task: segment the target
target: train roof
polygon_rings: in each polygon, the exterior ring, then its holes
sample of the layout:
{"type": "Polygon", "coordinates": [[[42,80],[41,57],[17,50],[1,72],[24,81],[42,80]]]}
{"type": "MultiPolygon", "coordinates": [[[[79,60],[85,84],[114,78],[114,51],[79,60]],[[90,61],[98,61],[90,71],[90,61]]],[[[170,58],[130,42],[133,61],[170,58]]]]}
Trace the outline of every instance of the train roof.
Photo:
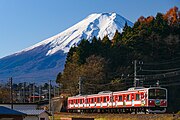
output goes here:
{"type": "Polygon", "coordinates": [[[77,98],[88,97],[95,96],[104,95],[108,95],[114,93],[112,94],[116,93],[114,94],[121,93],[134,92],[132,91],[136,92],[134,91],[139,91],[151,89],[157,89],[155,88],[165,89],[166,91],[166,88],[163,88],[159,86],[155,87],[151,87],[147,88],[143,87],[134,87],[127,89],[129,90],[117,91],[114,92],[110,91],[102,91],[96,94],[83,95],[79,95],[81,94],[75,96],[69,97],[67,98],[77,98]]]}
{"type": "Polygon", "coordinates": [[[78,94],[79,95],[68,97],[69,98],[75,98],[86,97],[88,95],[84,95],[78,94]]]}
{"type": "Polygon", "coordinates": [[[157,88],[161,89],[165,89],[167,88],[163,88],[159,86],[155,87],[147,87],[149,88],[143,87],[134,87],[127,89],[129,90],[117,91],[116,91],[112,93],[121,92],[127,92],[132,91],[130,92],[135,91],[145,90],[152,89],[157,89],[157,88]]]}
{"type": "Polygon", "coordinates": [[[102,95],[107,95],[113,93],[112,91],[102,91],[96,94],[83,95],[79,95],[68,97],[69,98],[75,98],[88,97],[102,95]]]}
{"type": "Polygon", "coordinates": [[[112,93],[112,91],[102,91],[97,94],[107,94],[105,93],[109,94],[107,93],[112,93]]]}
{"type": "Polygon", "coordinates": [[[116,91],[112,93],[120,93],[118,92],[124,93],[128,92],[137,91],[148,89],[149,88],[141,87],[134,87],[130,88],[126,90],[120,91],[116,91]]]}
{"type": "Polygon", "coordinates": [[[128,91],[136,90],[145,89],[145,87],[131,87],[133,88],[129,88],[128,91]]]}

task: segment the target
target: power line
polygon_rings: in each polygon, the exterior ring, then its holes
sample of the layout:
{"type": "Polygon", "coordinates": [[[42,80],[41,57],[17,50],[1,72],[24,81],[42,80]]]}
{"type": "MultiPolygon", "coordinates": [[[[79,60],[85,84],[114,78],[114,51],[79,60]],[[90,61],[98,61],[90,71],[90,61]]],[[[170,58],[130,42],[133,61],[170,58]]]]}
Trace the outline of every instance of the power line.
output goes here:
{"type": "Polygon", "coordinates": [[[180,70],[177,71],[169,72],[158,74],[154,74],[144,75],[140,75],[138,76],[145,77],[152,77],[155,76],[153,77],[160,76],[161,76],[165,78],[166,77],[171,76],[175,76],[180,75],[180,70]]]}
{"type": "Polygon", "coordinates": [[[152,63],[144,63],[143,65],[151,66],[152,65],[161,65],[172,64],[180,62],[180,57],[176,58],[170,60],[158,62],[152,63]]]}
{"type": "MultiPolygon", "coordinates": [[[[104,84],[97,84],[87,83],[87,80],[84,84],[92,86],[102,86],[100,87],[104,86],[111,85],[123,84],[123,82],[128,83],[133,83],[133,79],[129,79],[127,78],[133,77],[135,73],[133,73],[129,75],[128,73],[127,77],[120,79],[121,82],[112,82],[104,84]]],[[[140,69],[135,71],[137,72],[136,73],[140,72],[142,70],[140,69]]],[[[132,87],[132,86],[131,85],[131,87],[132,87]]]]}
{"type": "Polygon", "coordinates": [[[142,69],[143,72],[162,72],[175,71],[180,70],[180,68],[175,68],[171,69],[166,69],[162,70],[154,69],[149,70],[147,69],[142,69]]]}

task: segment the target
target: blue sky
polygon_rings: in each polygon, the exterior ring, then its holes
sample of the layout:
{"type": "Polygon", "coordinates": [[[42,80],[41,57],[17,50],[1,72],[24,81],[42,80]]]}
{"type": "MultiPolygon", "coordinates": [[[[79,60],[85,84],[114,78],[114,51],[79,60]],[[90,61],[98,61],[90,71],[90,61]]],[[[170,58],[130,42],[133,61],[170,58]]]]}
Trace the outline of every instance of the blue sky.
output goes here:
{"type": "Polygon", "coordinates": [[[30,46],[56,34],[61,32],[75,24],[89,15],[93,13],[110,12],[115,12],[119,14],[133,22],[135,22],[141,15],[146,17],[151,15],[155,16],[157,12],[165,13],[169,9],[176,6],[180,9],[180,0],[0,0],[0,58],[6,56],[30,46]]]}

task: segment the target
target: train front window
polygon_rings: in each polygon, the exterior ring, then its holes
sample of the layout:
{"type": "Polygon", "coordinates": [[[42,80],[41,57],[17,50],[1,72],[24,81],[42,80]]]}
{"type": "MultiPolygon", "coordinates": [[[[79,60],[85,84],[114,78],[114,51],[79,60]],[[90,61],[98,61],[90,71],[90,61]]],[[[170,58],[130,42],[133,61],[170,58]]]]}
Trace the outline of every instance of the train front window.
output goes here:
{"type": "Polygon", "coordinates": [[[162,89],[149,89],[149,97],[148,95],[149,99],[166,99],[166,90],[162,89]]]}

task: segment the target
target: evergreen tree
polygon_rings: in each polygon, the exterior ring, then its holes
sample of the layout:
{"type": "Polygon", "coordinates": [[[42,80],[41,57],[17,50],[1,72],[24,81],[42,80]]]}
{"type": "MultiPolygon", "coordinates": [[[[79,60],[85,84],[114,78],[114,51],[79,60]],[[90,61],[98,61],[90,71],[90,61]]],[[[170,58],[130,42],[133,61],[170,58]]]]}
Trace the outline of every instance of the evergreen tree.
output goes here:
{"type": "Polygon", "coordinates": [[[107,34],[102,40],[103,45],[109,47],[111,46],[111,42],[107,34]]]}
{"type": "Polygon", "coordinates": [[[156,16],[153,27],[153,30],[154,32],[159,34],[163,36],[163,37],[167,35],[169,32],[169,28],[168,24],[166,20],[164,20],[163,15],[164,14],[158,13],[156,16]]]}
{"type": "Polygon", "coordinates": [[[121,33],[118,32],[118,30],[116,30],[115,34],[112,40],[111,39],[112,43],[112,46],[119,46],[120,45],[122,41],[122,37],[121,33]]]}
{"type": "Polygon", "coordinates": [[[76,52],[77,52],[78,56],[79,56],[78,63],[79,64],[84,64],[87,57],[89,57],[91,51],[91,47],[89,41],[84,39],[83,39],[79,45],[76,52]]]}
{"type": "Polygon", "coordinates": [[[91,45],[92,47],[91,46],[92,50],[91,48],[91,54],[89,55],[94,55],[92,54],[96,55],[99,55],[100,53],[101,48],[102,50],[101,45],[101,40],[97,40],[97,38],[95,37],[93,37],[91,45]]]}

